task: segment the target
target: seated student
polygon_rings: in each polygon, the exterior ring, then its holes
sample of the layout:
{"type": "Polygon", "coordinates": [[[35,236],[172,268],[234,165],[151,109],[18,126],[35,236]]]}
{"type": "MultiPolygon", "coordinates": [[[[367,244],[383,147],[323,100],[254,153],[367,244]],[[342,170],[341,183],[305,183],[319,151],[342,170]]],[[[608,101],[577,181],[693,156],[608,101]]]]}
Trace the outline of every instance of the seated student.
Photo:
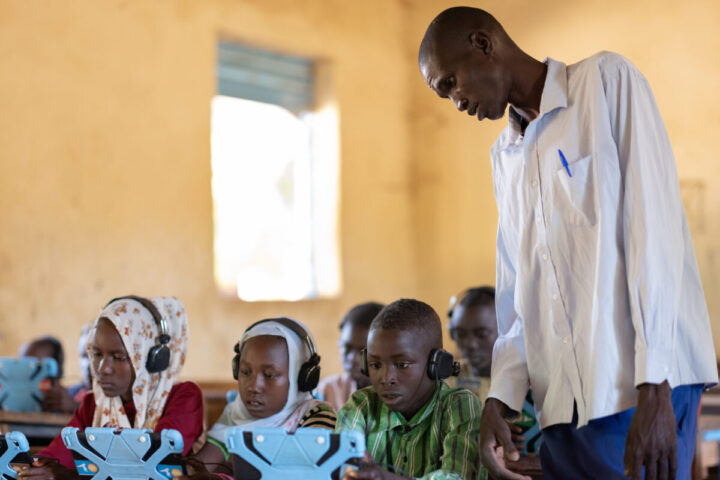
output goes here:
{"type": "MultiPolygon", "coordinates": [[[[468,389],[474,392],[484,404],[489,391],[493,348],[498,336],[497,321],[495,310],[495,289],[490,286],[480,286],[467,289],[457,296],[451,298],[448,314],[449,319],[448,328],[451,338],[455,343],[463,358],[459,377],[448,382],[452,385],[468,389]]],[[[528,392],[521,414],[512,427],[513,438],[517,440],[522,453],[538,453],[541,440],[539,425],[535,416],[532,393],[528,392]]]]}
{"type": "Polygon", "coordinates": [[[452,355],[442,350],[442,331],[439,317],[430,306],[417,300],[401,299],[386,306],[372,322],[369,333],[364,369],[369,375],[372,386],[356,391],[338,414],[338,430],[359,430],[365,432],[369,463],[356,470],[347,470],[345,478],[383,480],[406,478],[473,480],[486,477],[487,472],[480,466],[478,447],[481,408],[478,398],[467,389],[451,388],[442,380],[455,371],[452,355]]]}
{"type": "Polygon", "coordinates": [[[42,406],[44,411],[72,413],[78,405],[69,395],[66,388],[59,383],[63,377],[64,369],[64,350],[60,341],[56,338],[52,336],[45,336],[33,340],[21,346],[18,353],[18,357],[53,358],[57,363],[58,368],[56,377],[50,378],[47,387],[40,388],[43,392],[43,399],[42,406]]]}
{"type": "Polygon", "coordinates": [[[318,384],[318,391],[321,397],[338,411],[347,401],[352,393],[356,390],[370,385],[369,378],[361,373],[360,362],[361,351],[367,347],[367,337],[370,325],[375,316],[380,312],[384,305],[376,302],[368,302],[354,306],[348,311],[340,324],[340,332],[339,347],[344,373],[327,377],[318,384]]]}
{"type": "Polygon", "coordinates": [[[248,328],[234,348],[235,354],[232,363],[233,376],[238,382],[238,395],[233,402],[229,403],[218,420],[209,431],[207,441],[200,451],[187,462],[195,474],[191,478],[212,478],[203,471],[215,472],[220,469],[220,475],[233,472],[229,462],[230,456],[225,446],[225,434],[228,427],[239,426],[249,429],[264,427],[282,427],[292,431],[299,427],[314,427],[334,429],[336,421],[336,413],[329,405],[313,398],[310,392],[317,386],[320,367],[312,335],[301,322],[283,317],[260,320],[248,328]]]}
{"type": "Polygon", "coordinates": [[[78,348],[79,364],[82,377],[81,381],[67,388],[67,392],[69,397],[79,404],[86,393],[92,391],[92,377],[87,345],[89,333],[92,325],[87,323],[82,329],[78,342],[78,348]]]}
{"type": "Polygon", "coordinates": [[[42,406],[44,411],[68,413],[72,413],[79,405],[82,398],[91,388],[91,384],[87,353],[87,337],[90,325],[86,325],[83,329],[79,341],[79,349],[81,370],[83,374],[83,380],[78,383],[67,388],[60,384],[64,370],[64,351],[62,345],[55,337],[49,336],[36,339],[22,346],[18,356],[29,356],[39,358],[54,358],[58,365],[58,374],[50,383],[47,389],[43,391],[43,397],[42,406]]]}
{"type": "MultiPolygon", "coordinates": [[[[132,298],[126,297],[111,301],[100,313],[89,333],[88,346],[94,380],[93,392],[86,395],[68,425],[83,429],[89,427],[146,428],[158,431],[165,429],[176,429],[183,435],[185,455],[202,432],[203,412],[202,395],[198,386],[191,382],[175,383],[185,362],[187,349],[188,329],[187,317],[182,303],[174,297],[132,298]],[[160,317],[164,318],[169,338],[166,348],[170,350],[169,363],[164,370],[160,356],[149,355],[160,347],[161,336],[160,317]]],[[[41,458],[30,468],[20,472],[19,478],[78,478],[72,456],[59,436],[38,454],[41,458]]]]}

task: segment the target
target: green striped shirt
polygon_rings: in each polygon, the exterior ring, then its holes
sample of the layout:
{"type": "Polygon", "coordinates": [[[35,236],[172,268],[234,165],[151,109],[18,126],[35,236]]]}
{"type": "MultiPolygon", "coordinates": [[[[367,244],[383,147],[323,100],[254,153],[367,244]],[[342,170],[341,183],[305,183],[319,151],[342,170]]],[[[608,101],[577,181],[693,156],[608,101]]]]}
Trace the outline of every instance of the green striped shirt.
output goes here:
{"type": "Polygon", "coordinates": [[[368,450],[377,463],[387,470],[400,475],[428,480],[471,480],[487,478],[487,471],[480,465],[478,448],[481,406],[477,397],[469,390],[449,387],[443,381],[432,398],[409,422],[399,413],[389,409],[370,386],[355,392],[338,414],[336,430],[358,430],[364,432],[368,450]]]}

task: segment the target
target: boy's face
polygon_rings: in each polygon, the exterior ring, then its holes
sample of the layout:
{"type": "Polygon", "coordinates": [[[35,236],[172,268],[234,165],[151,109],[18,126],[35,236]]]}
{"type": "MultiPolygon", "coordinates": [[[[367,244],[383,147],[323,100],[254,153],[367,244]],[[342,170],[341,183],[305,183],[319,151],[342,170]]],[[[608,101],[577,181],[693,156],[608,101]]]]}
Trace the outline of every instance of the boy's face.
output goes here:
{"type": "Polygon", "coordinates": [[[359,389],[367,386],[371,383],[368,378],[360,372],[361,368],[360,353],[367,345],[368,329],[348,322],[342,328],[338,344],[344,369],[356,383],[359,389]]]}
{"type": "Polygon", "coordinates": [[[498,335],[497,330],[497,323],[494,305],[478,305],[467,307],[460,304],[455,307],[449,326],[450,335],[458,347],[463,358],[469,362],[475,376],[490,376],[493,347],[498,335]]]}
{"type": "Polygon", "coordinates": [[[429,401],[435,391],[435,383],[427,374],[427,366],[429,354],[432,349],[430,340],[420,330],[376,329],[370,331],[368,338],[368,368],[370,381],[375,391],[389,408],[402,414],[406,419],[410,419],[416,413],[429,401]]]}

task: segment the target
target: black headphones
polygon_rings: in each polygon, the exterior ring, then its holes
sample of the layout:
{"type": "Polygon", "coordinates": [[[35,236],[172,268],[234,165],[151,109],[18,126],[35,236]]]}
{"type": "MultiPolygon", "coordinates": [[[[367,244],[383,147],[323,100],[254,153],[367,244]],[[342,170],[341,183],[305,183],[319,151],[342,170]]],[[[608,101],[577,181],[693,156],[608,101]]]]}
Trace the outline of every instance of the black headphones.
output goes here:
{"type": "MultiPolygon", "coordinates": [[[[442,349],[432,349],[429,355],[427,367],[427,374],[429,378],[435,381],[444,380],[452,376],[458,376],[461,368],[459,363],[455,362],[452,354],[442,349]]],[[[369,370],[367,356],[367,350],[366,348],[361,351],[361,373],[366,376],[369,376],[369,370]]]]}
{"type": "Polygon", "coordinates": [[[495,288],[488,286],[482,286],[478,287],[474,287],[468,288],[462,291],[458,294],[451,297],[449,303],[447,315],[448,319],[452,319],[452,316],[458,304],[472,291],[479,295],[485,295],[491,297],[494,302],[495,294],[495,288]]]}
{"type": "Polygon", "coordinates": [[[167,329],[167,324],[165,320],[154,304],[149,299],[133,295],[129,295],[112,299],[106,306],[106,307],[114,302],[125,299],[137,301],[150,312],[155,322],[160,328],[160,334],[158,338],[159,344],[153,346],[148,350],[146,365],[146,370],[151,373],[158,373],[167,369],[170,362],[170,351],[168,344],[171,339],[167,329]]]}
{"type": "MultiPolygon", "coordinates": [[[[309,392],[316,388],[318,384],[320,376],[320,356],[316,353],[316,349],[312,339],[303,327],[295,320],[285,317],[264,319],[254,323],[244,331],[246,332],[258,325],[267,322],[276,322],[288,328],[307,344],[310,354],[310,358],[301,365],[298,375],[297,383],[299,392],[309,392]]],[[[240,341],[234,345],[235,356],[232,361],[232,368],[233,378],[237,381],[239,373],[239,367],[241,352],[240,341]]]]}

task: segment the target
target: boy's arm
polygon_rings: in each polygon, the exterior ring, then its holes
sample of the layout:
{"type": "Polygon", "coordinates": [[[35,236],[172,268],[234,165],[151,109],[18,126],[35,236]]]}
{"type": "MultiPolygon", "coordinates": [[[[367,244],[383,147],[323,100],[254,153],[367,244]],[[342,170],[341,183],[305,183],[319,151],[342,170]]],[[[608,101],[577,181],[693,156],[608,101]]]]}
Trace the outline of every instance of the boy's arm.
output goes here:
{"type": "Polygon", "coordinates": [[[480,421],[482,408],[478,399],[471,391],[461,390],[448,396],[441,406],[443,411],[441,438],[442,451],[441,462],[441,468],[418,478],[424,480],[478,480],[487,478],[487,472],[480,464],[478,449],[480,421]]]}

